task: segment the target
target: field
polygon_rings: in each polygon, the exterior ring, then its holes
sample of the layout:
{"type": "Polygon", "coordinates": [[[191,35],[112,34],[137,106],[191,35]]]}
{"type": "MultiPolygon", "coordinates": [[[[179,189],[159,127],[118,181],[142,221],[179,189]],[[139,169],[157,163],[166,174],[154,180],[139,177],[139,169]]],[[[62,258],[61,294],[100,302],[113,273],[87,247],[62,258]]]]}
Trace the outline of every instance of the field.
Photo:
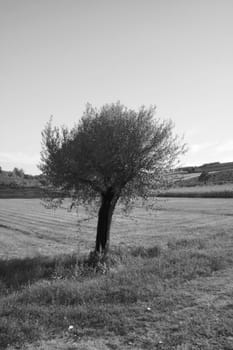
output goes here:
{"type": "Polygon", "coordinates": [[[179,198],[177,197],[190,198],[233,198],[233,183],[226,183],[222,184],[216,184],[198,185],[186,187],[178,187],[170,188],[169,190],[165,190],[160,193],[161,197],[174,197],[179,198]]]}
{"type": "Polygon", "coordinates": [[[180,198],[152,199],[156,210],[145,210],[143,203],[138,203],[128,216],[124,216],[118,208],[114,217],[111,236],[112,256],[109,272],[102,270],[92,270],[85,255],[93,248],[95,238],[96,218],[88,219],[83,209],[69,212],[66,205],[56,211],[45,209],[38,199],[0,199],[0,349],[52,350],[137,349],[188,350],[193,349],[216,350],[233,349],[233,233],[233,199],[180,198]]]}
{"type": "MultiPolygon", "coordinates": [[[[84,221],[88,217],[83,210],[68,212],[68,204],[57,210],[44,208],[40,199],[0,199],[0,257],[6,258],[41,255],[50,255],[77,252],[84,253],[93,248],[96,228],[96,218],[84,221]]],[[[194,199],[185,198],[162,199],[154,200],[156,210],[146,210],[139,204],[132,211],[129,216],[124,216],[118,208],[113,219],[111,239],[112,246],[137,246],[166,245],[168,240],[195,237],[204,237],[210,234],[214,234],[231,228],[233,221],[233,199],[194,199]]]]}

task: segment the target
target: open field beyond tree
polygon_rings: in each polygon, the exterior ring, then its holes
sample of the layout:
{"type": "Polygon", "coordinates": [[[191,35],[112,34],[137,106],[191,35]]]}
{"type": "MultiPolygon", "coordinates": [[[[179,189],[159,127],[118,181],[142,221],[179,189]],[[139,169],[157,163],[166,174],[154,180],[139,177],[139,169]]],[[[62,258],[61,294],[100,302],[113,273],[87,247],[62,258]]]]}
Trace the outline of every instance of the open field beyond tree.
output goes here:
{"type": "Polygon", "coordinates": [[[155,201],[157,210],[146,210],[139,202],[128,216],[124,216],[117,207],[114,217],[111,236],[112,256],[109,273],[102,267],[99,271],[91,269],[88,260],[84,255],[94,247],[96,219],[86,220],[87,216],[83,210],[68,212],[65,207],[55,211],[45,209],[37,199],[0,199],[0,349],[61,350],[151,349],[176,350],[203,349],[216,350],[233,349],[233,233],[233,199],[163,198],[155,201]]]}
{"type": "MultiPolygon", "coordinates": [[[[62,253],[85,253],[93,248],[96,231],[96,216],[90,219],[82,208],[77,211],[68,212],[69,203],[64,203],[63,207],[56,210],[44,208],[40,199],[0,199],[0,258],[42,255],[52,255],[62,253]]],[[[204,237],[227,230],[231,230],[233,221],[233,199],[205,199],[173,198],[163,199],[151,199],[156,210],[146,210],[142,204],[138,203],[130,213],[129,216],[123,215],[121,211],[117,208],[113,218],[111,241],[111,246],[139,246],[166,245],[168,240],[195,237],[204,237]]]]}
{"type": "Polygon", "coordinates": [[[171,188],[167,190],[161,191],[160,196],[163,197],[172,197],[181,198],[179,197],[188,198],[233,198],[233,183],[226,183],[224,184],[211,184],[201,185],[178,187],[171,188]]]}

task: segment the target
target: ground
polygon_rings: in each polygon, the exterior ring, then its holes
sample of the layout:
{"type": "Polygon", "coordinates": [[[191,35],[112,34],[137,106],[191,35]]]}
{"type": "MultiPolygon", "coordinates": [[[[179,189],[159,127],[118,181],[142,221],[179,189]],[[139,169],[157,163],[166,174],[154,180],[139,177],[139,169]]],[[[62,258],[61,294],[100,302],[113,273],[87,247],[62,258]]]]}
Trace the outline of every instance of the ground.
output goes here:
{"type": "Polygon", "coordinates": [[[138,203],[128,217],[122,215],[118,208],[114,217],[111,239],[113,262],[108,273],[88,270],[80,261],[82,255],[94,247],[96,219],[84,221],[77,227],[78,221],[86,219],[84,211],[80,210],[78,217],[76,212],[69,212],[64,208],[54,211],[45,209],[37,199],[16,199],[0,200],[0,273],[2,285],[0,303],[0,348],[5,349],[53,350],[134,349],[174,349],[179,350],[200,349],[233,350],[233,236],[232,232],[233,220],[233,199],[172,198],[153,200],[156,210],[146,211],[143,203],[138,203]]]}

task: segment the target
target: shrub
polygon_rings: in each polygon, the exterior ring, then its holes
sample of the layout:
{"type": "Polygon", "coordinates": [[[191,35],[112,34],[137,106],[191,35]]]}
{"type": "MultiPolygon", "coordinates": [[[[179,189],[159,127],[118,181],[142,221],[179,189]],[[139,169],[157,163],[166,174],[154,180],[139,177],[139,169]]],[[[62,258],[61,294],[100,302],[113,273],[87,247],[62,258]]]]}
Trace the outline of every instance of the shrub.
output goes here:
{"type": "Polygon", "coordinates": [[[205,184],[206,184],[210,177],[209,173],[207,171],[203,171],[198,178],[199,181],[204,183],[205,184]]]}
{"type": "Polygon", "coordinates": [[[157,246],[152,247],[148,248],[146,248],[141,246],[139,247],[133,248],[130,252],[132,256],[137,257],[139,256],[143,258],[149,258],[158,257],[161,253],[161,247],[157,246]]]}

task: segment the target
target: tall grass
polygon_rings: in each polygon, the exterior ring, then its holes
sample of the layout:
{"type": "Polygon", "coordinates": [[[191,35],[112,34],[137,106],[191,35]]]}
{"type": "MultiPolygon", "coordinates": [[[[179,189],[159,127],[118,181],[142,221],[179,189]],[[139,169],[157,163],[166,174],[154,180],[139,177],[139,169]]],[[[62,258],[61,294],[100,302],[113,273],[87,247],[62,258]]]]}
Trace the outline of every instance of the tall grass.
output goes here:
{"type": "MultiPolygon", "coordinates": [[[[177,319],[176,313],[181,309],[191,309],[198,306],[193,295],[184,290],[185,284],[197,278],[209,276],[232,265],[233,259],[229,252],[224,255],[222,250],[208,250],[215,240],[181,240],[169,242],[167,250],[157,246],[148,248],[140,247],[113,251],[107,269],[97,269],[93,267],[89,257],[78,258],[74,255],[65,255],[54,258],[38,257],[34,259],[27,259],[7,261],[0,261],[0,272],[2,287],[4,291],[0,300],[0,349],[6,349],[8,345],[19,347],[43,338],[51,338],[55,335],[69,339],[77,340],[87,335],[97,338],[106,335],[123,338],[127,341],[136,342],[143,348],[162,348],[159,344],[163,344],[162,349],[171,349],[185,343],[190,338],[194,344],[201,334],[201,330],[197,328],[199,318],[204,328],[210,322],[208,318],[204,318],[203,310],[198,317],[191,318],[196,333],[191,334],[187,327],[182,328],[180,324],[173,326],[177,319]],[[146,339],[143,335],[145,325],[152,326],[156,328],[157,335],[146,339]],[[170,327],[174,327],[180,336],[175,337],[170,327]],[[72,332],[68,329],[72,325],[72,332]]],[[[233,329],[225,328],[221,326],[226,331],[233,336],[233,329]]],[[[220,322],[216,322],[216,327],[220,329],[220,322]]],[[[224,322],[228,324],[228,315],[224,322]]],[[[211,334],[216,342],[216,335],[211,334]]]]}

